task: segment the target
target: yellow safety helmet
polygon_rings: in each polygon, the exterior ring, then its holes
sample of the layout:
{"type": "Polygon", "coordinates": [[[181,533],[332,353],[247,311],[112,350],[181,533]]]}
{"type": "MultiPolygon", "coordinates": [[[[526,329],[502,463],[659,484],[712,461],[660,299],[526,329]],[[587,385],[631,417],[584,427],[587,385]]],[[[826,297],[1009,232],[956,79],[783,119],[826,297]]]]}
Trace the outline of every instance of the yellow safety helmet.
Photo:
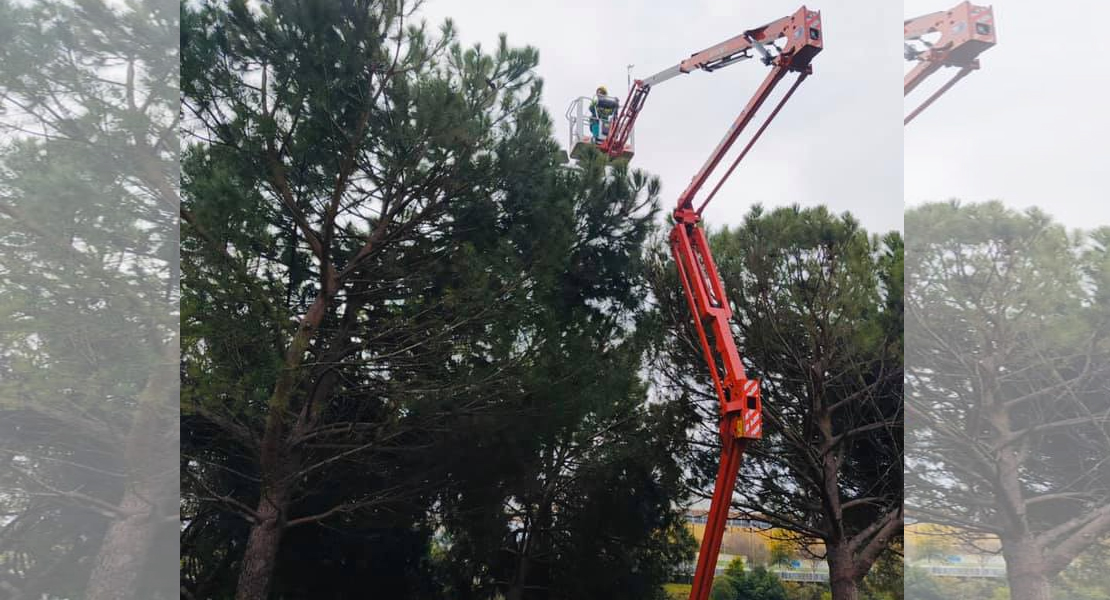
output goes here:
{"type": "Polygon", "coordinates": [[[606,95],[608,94],[607,89],[603,84],[602,86],[598,86],[596,92],[602,95],[606,95]]]}

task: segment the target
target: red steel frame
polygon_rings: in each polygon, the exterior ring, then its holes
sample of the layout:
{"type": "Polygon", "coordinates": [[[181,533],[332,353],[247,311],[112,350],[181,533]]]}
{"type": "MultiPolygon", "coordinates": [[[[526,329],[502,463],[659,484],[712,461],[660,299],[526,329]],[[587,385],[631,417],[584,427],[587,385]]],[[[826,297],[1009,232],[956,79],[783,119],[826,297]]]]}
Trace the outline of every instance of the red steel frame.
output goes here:
{"type": "Polygon", "coordinates": [[[820,13],[801,7],[794,14],[748,31],[687,58],[679,64],[633,84],[628,100],[613,123],[609,137],[599,147],[612,158],[621,154],[651,87],[678,75],[698,69],[708,72],[751,57],[754,49],[772,69],[678,200],[670,240],[672,252],[720,404],[722,454],[691,592],[690,600],[706,600],[709,595],[741,459],[748,442],[762,438],[762,409],[759,380],[747,378],[730,326],[732,313],[703,229],[699,225],[702,211],[745,156],[802,81],[812,72],[811,60],[823,47],[820,13]],[[788,71],[800,74],[703,202],[695,210],[693,199],[788,71]],[[767,45],[778,51],[773,56],[767,45]]]}
{"type": "Polygon", "coordinates": [[[955,75],[904,118],[904,125],[911,121],[964,77],[980,67],[978,55],[995,45],[997,40],[992,7],[975,5],[965,1],[948,11],[941,11],[906,20],[904,24],[904,41],[923,41],[924,36],[939,33],[939,38],[924,50],[918,51],[906,44],[906,59],[918,62],[904,78],[904,95],[908,95],[924,80],[944,67],[954,67],[959,69],[955,75]]]}
{"type": "Polygon", "coordinates": [[[777,66],[785,54],[789,55],[788,61],[802,61],[806,64],[821,48],[819,11],[809,11],[803,6],[792,15],[744,32],[707,49],[694,54],[679,63],[648,78],[635,80],[629,93],[627,101],[613,122],[608,136],[598,147],[612,158],[622,154],[651,88],[676,76],[698,70],[710,72],[753,57],[751,53],[753,49],[759,53],[765,64],[777,66]],[[781,50],[778,57],[772,57],[765,45],[786,40],[787,47],[781,50]],[[808,21],[817,35],[817,39],[810,39],[810,32],[805,30],[808,21]]]}

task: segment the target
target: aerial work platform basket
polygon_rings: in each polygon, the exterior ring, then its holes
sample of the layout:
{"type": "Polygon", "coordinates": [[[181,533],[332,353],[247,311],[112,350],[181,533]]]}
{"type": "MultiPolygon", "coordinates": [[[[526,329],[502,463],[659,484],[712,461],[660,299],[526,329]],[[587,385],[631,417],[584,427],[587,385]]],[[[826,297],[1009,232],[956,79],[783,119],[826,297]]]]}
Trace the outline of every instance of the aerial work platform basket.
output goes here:
{"type": "MultiPolygon", "coordinates": [[[[612,120],[600,122],[600,139],[594,139],[590,127],[591,122],[594,118],[591,114],[589,108],[592,97],[582,96],[572,101],[565,114],[569,124],[568,157],[573,160],[580,160],[585,156],[588,148],[596,148],[602,142],[609,133],[612,120]]],[[[634,154],[634,133],[616,158],[629,160],[634,154]]],[[[617,112],[618,105],[614,111],[614,118],[617,112]]]]}

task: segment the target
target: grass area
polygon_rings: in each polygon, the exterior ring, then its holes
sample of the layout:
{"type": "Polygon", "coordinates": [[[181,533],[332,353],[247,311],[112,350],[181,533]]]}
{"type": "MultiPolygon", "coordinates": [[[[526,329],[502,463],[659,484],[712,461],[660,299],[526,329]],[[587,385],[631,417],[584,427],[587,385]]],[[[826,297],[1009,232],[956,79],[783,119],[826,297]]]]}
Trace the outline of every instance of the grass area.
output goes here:
{"type": "Polygon", "coordinates": [[[674,600],[688,600],[692,586],[689,584],[670,583],[664,585],[664,590],[668,595],[668,597],[674,600]]]}

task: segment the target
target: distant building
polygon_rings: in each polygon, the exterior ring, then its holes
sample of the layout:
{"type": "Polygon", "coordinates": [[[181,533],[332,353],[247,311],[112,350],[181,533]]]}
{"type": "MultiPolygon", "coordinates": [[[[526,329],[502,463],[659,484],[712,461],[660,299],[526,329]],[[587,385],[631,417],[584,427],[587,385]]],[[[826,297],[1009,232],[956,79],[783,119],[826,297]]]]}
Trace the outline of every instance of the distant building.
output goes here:
{"type": "Polygon", "coordinates": [[[907,564],[939,577],[1004,578],[1006,571],[1005,561],[1001,554],[1000,540],[992,536],[974,536],[954,527],[911,521],[905,525],[905,544],[907,564]]]}
{"type": "MultiPolygon", "coordinates": [[[[740,528],[761,531],[772,529],[771,525],[757,516],[739,512],[740,511],[731,511],[727,522],[726,529],[740,528]]],[[[707,522],[708,510],[702,509],[689,509],[686,514],[686,519],[688,523],[695,525],[700,525],[704,526],[707,522]]]]}

